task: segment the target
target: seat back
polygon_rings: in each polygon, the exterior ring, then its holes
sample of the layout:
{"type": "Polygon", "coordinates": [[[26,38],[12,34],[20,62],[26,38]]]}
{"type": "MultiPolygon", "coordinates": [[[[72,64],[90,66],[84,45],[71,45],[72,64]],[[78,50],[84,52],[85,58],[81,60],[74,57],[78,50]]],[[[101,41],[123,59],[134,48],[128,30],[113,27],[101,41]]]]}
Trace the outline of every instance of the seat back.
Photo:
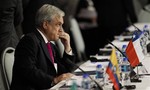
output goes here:
{"type": "Polygon", "coordinates": [[[70,22],[71,28],[70,29],[72,36],[75,46],[78,57],[80,61],[84,59],[86,59],[85,50],[85,46],[81,31],[80,30],[78,23],[76,19],[72,17],[71,19],[70,17],[70,22]]]}
{"type": "Polygon", "coordinates": [[[138,22],[143,23],[150,23],[150,4],[146,5],[143,9],[141,9],[138,15],[138,22]]]}
{"type": "Polygon", "coordinates": [[[8,89],[9,90],[12,79],[12,70],[14,62],[14,53],[15,49],[11,47],[7,47],[3,52],[2,55],[2,68],[5,80],[6,84],[6,85],[8,89]]]}

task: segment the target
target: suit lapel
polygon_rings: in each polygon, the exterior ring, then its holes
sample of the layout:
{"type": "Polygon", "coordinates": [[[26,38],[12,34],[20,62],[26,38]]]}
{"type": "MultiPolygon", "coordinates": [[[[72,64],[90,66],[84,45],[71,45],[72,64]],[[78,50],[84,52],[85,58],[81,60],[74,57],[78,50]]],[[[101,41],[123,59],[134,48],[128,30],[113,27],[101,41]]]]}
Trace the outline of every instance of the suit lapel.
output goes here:
{"type": "Polygon", "coordinates": [[[48,59],[50,59],[47,61],[51,61],[49,62],[53,63],[51,59],[47,48],[45,43],[43,42],[42,41],[41,45],[43,49],[43,51],[48,59]]]}
{"type": "Polygon", "coordinates": [[[49,54],[48,50],[43,38],[37,30],[35,32],[37,36],[37,37],[40,41],[41,49],[42,47],[43,51],[48,59],[50,59],[47,61],[52,63],[52,61],[49,54]]]}

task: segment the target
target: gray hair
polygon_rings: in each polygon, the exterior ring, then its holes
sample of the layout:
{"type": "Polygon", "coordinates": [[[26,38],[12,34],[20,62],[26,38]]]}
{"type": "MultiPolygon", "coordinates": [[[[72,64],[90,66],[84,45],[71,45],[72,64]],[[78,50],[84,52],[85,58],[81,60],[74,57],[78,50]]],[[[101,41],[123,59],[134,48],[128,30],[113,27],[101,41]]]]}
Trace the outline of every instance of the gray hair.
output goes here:
{"type": "Polygon", "coordinates": [[[55,6],[48,4],[44,4],[37,12],[35,18],[35,23],[36,27],[40,27],[44,21],[48,21],[51,22],[52,21],[54,17],[60,17],[65,15],[65,13],[60,9],[55,6]]]}

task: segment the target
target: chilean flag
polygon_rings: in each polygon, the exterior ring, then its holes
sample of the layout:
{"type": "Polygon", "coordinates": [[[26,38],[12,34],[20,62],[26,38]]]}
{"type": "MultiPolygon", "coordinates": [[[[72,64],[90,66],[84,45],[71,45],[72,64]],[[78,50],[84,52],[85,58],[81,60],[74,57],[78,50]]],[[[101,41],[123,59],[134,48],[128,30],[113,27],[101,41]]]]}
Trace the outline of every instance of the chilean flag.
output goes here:
{"type": "Polygon", "coordinates": [[[106,72],[109,76],[109,77],[112,82],[114,86],[115,90],[120,90],[119,80],[117,76],[115,69],[116,70],[115,68],[117,68],[113,66],[111,61],[110,61],[106,70],[106,72]]]}
{"type": "Polygon", "coordinates": [[[127,47],[126,50],[126,54],[129,60],[131,66],[133,67],[137,66],[140,62],[140,60],[144,59],[144,55],[142,51],[142,49],[141,42],[140,42],[142,35],[143,37],[143,32],[141,31],[136,31],[135,33],[134,31],[133,37],[129,42],[127,47]]]}

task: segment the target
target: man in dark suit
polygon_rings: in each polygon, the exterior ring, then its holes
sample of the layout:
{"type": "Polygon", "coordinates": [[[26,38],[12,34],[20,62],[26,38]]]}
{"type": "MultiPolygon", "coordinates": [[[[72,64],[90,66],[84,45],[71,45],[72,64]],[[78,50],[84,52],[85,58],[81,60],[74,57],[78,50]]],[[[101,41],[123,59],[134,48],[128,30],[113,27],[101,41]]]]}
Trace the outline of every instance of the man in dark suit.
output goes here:
{"type": "Polygon", "coordinates": [[[19,40],[18,35],[17,37],[16,27],[20,25],[23,19],[22,6],[22,1],[20,0],[1,0],[0,3],[0,43],[1,41],[0,48],[0,55],[1,53],[6,47],[10,46],[15,48],[19,40]]]}
{"type": "Polygon", "coordinates": [[[70,73],[73,69],[73,65],[72,67],[70,63],[68,63],[69,60],[73,60],[74,58],[70,44],[70,38],[69,34],[65,33],[62,28],[64,12],[58,8],[52,5],[46,4],[44,4],[38,11],[35,18],[36,30],[32,33],[26,34],[20,41],[16,48],[15,53],[15,60],[13,68],[13,74],[11,86],[10,90],[39,90],[48,89],[62,80],[66,79],[71,77],[73,75],[70,73]],[[58,41],[56,40],[60,39],[64,46],[64,54],[62,58],[60,56],[56,47],[51,41],[58,41]],[[52,50],[52,56],[50,56],[46,43],[50,43],[52,50]]]}
{"type": "Polygon", "coordinates": [[[99,26],[98,33],[98,38],[99,36],[98,41],[99,43],[102,48],[107,44],[106,39],[109,39],[110,41],[114,40],[114,36],[117,35],[119,35],[123,33],[130,24],[131,23],[135,23],[137,22],[137,18],[134,8],[133,4],[133,0],[93,0],[95,7],[98,13],[98,20],[97,18],[99,26]]]}

